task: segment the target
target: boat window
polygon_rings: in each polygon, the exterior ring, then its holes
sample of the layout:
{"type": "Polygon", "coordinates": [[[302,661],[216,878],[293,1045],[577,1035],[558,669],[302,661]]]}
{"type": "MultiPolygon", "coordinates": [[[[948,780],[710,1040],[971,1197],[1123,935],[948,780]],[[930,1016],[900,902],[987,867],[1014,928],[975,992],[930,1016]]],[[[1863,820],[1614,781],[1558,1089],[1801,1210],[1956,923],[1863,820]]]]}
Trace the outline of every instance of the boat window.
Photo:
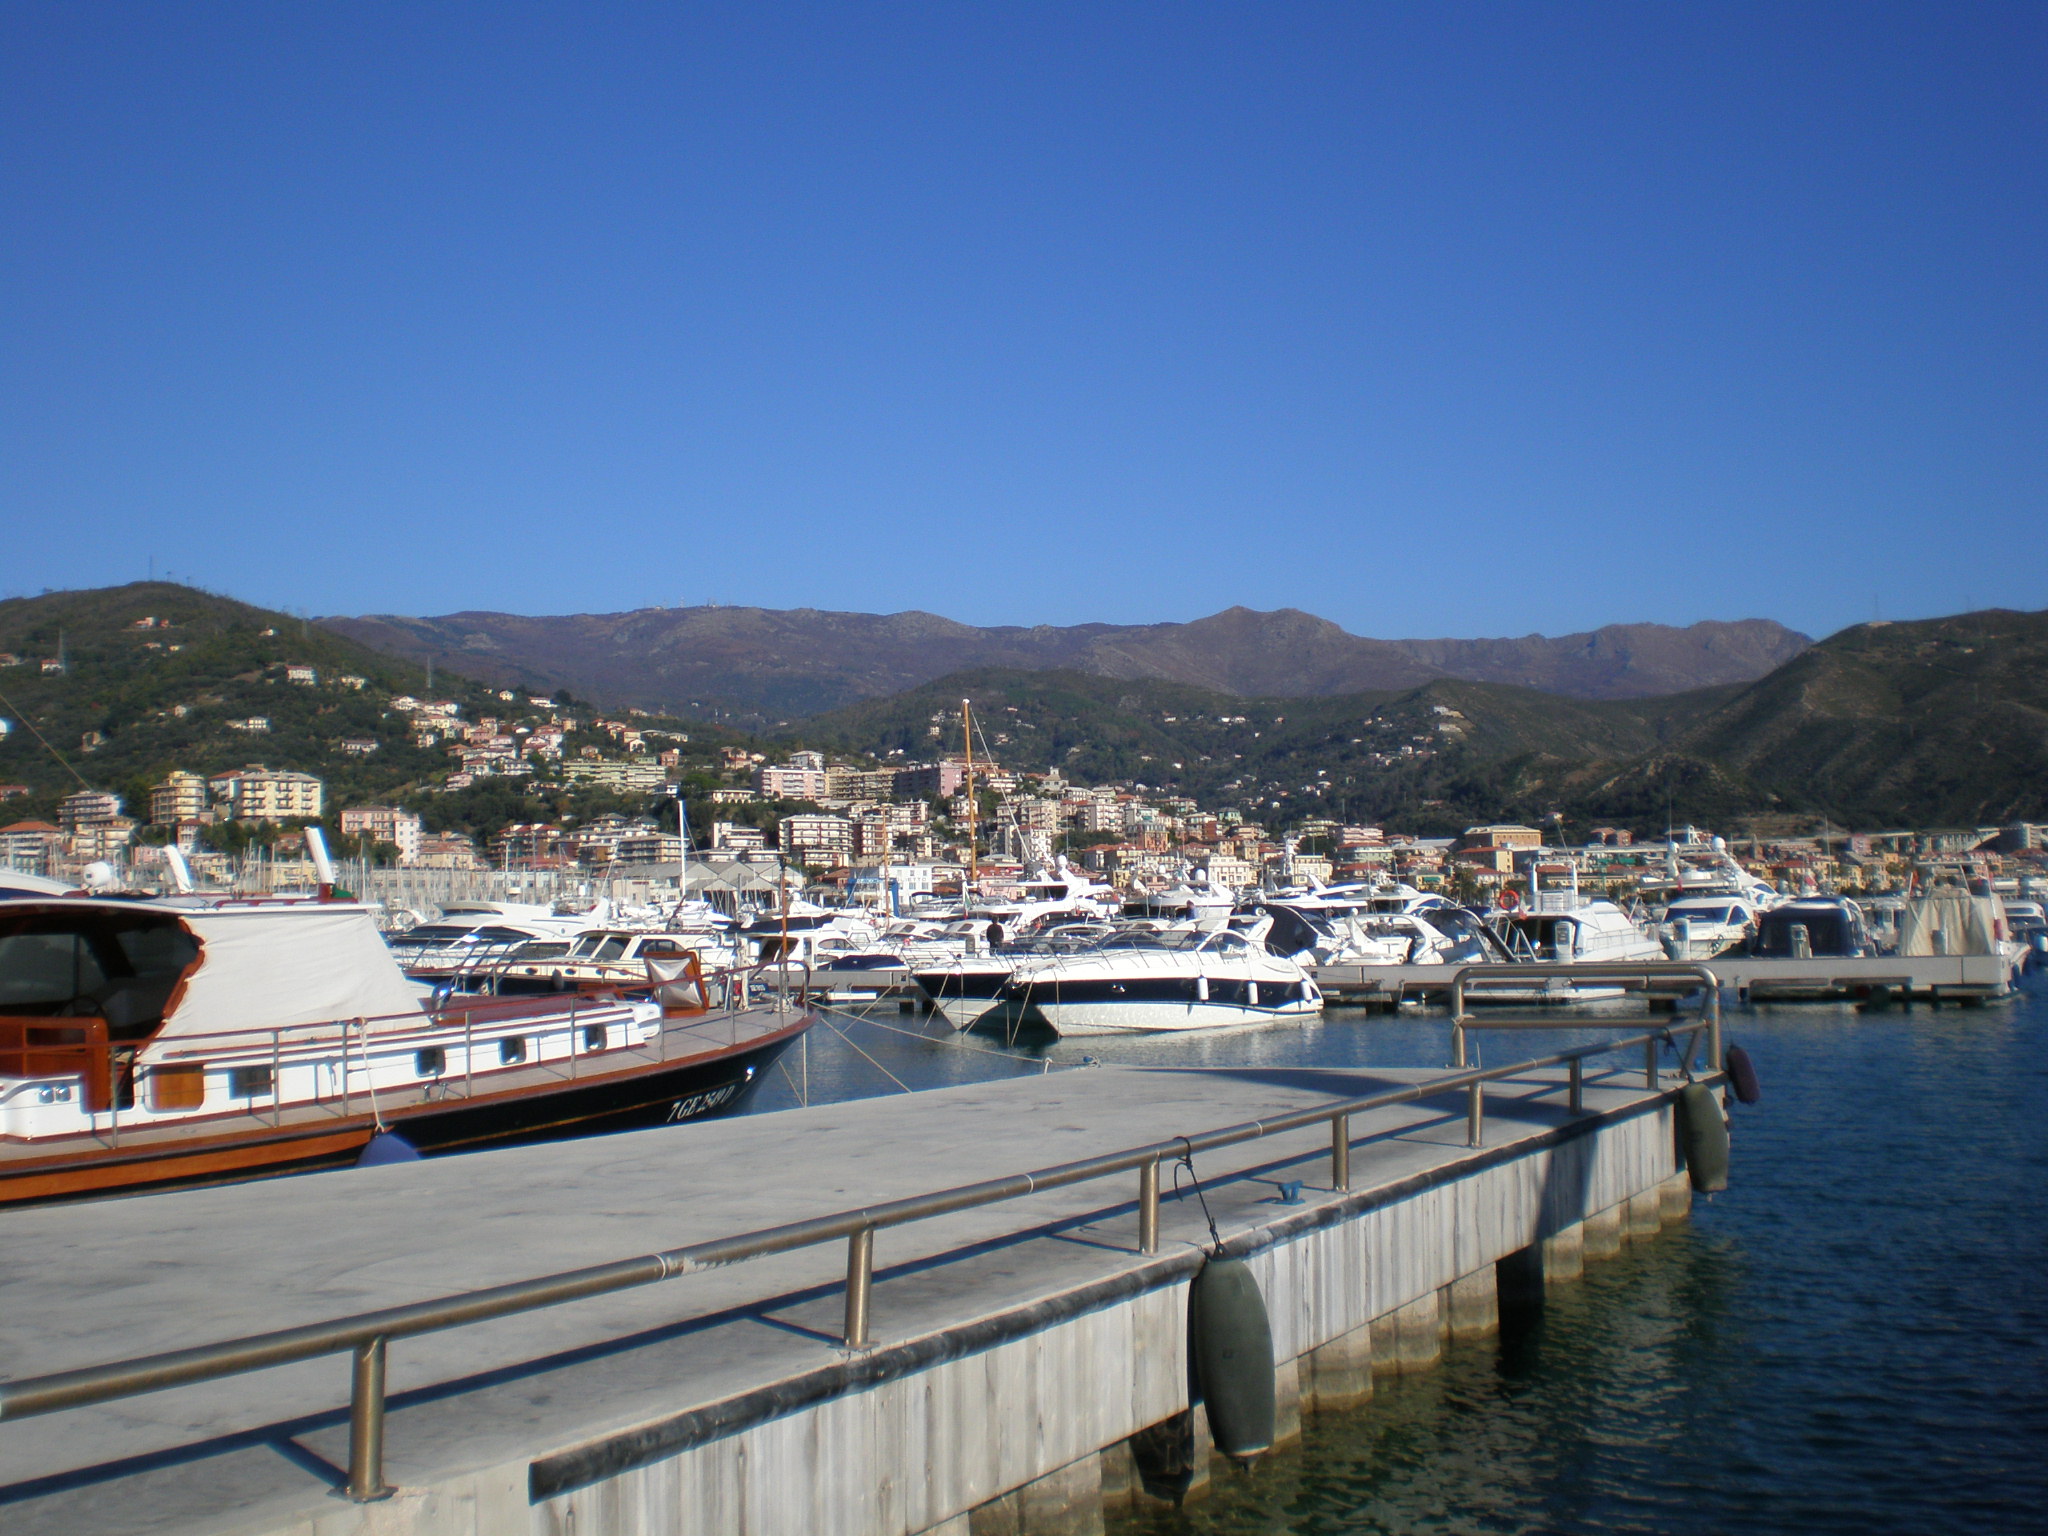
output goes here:
{"type": "Polygon", "coordinates": [[[1246,946],[1244,935],[1226,930],[1215,933],[1206,940],[1202,947],[1207,951],[1212,953],[1230,950],[1243,950],[1246,946]]]}
{"type": "Polygon", "coordinates": [[[643,942],[638,953],[643,956],[670,956],[684,953],[686,947],[677,939],[656,937],[643,942]]]}
{"type": "Polygon", "coordinates": [[[445,1069],[445,1049],[437,1046],[420,1049],[415,1054],[417,1075],[423,1077],[432,1077],[441,1075],[445,1069]]]}
{"type": "Polygon", "coordinates": [[[478,942],[499,943],[521,942],[531,936],[516,929],[496,927],[484,927],[475,931],[474,937],[478,942]]]}
{"type": "Polygon", "coordinates": [[[527,1058],[527,1043],[524,1037],[506,1037],[499,1041],[499,1056],[502,1064],[513,1065],[523,1063],[527,1058]]]}
{"type": "Polygon", "coordinates": [[[30,1008],[55,1014],[66,1010],[76,998],[104,984],[106,977],[80,933],[24,933],[0,938],[0,1005],[15,1013],[30,1008]]]}
{"type": "Polygon", "coordinates": [[[1098,948],[1108,950],[1190,951],[1198,949],[1206,936],[1200,933],[1188,931],[1144,931],[1114,934],[1104,939],[1098,948]]]}
{"type": "Polygon", "coordinates": [[[251,1098],[270,1094],[273,1090],[273,1073],[269,1066],[231,1068],[229,1075],[229,1092],[233,1098],[251,1098]]]}
{"type": "Polygon", "coordinates": [[[173,990],[199,956],[198,942],[173,917],[148,911],[91,909],[55,912],[31,910],[0,915],[0,1013],[22,1016],[103,1017],[114,1039],[141,1039],[157,1027],[173,990]]]}
{"type": "Polygon", "coordinates": [[[539,960],[561,958],[567,954],[570,946],[566,942],[556,941],[533,941],[520,946],[513,954],[513,960],[539,960]]]}
{"type": "Polygon", "coordinates": [[[594,951],[594,958],[600,961],[613,960],[623,955],[630,941],[627,935],[615,934],[606,936],[594,951]]]}

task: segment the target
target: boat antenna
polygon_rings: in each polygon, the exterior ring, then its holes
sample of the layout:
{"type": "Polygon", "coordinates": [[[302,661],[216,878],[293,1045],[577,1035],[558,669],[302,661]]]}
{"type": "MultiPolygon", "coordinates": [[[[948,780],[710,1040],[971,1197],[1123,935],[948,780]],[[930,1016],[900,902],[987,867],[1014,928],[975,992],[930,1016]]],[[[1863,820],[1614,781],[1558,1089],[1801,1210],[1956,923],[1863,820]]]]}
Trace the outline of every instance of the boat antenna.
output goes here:
{"type": "Polygon", "coordinates": [[[973,769],[973,731],[970,700],[962,698],[963,737],[965,744],[965,774],[963,790],[966,798],[967,816],[968,889],[963,894],[963,913],[967,903],[971,902],[978,887],[978,861],[976,848],[978,807],[975,795],[973,769]]]}

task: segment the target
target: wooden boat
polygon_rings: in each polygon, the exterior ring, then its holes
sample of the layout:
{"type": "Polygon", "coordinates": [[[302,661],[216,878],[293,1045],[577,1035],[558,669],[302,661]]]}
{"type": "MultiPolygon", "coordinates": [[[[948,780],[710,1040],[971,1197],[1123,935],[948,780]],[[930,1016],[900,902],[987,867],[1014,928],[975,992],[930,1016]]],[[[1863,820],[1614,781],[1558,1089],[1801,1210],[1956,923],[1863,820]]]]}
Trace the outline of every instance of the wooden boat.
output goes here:
{"type": "Polygon", "coordinates": [[[813,1018],[798,1005],[749,1004],[745,986],[728,977],[708,984],[697,970],[651,973],[637,996],[629,991],[511,999],[430,996],[401,973],[363,905],[319,900],[30,898],[0,902],[0,1205],[248,1177],[353,1161],[379,1130],[390,1130],[424,1153],[681,1121],[732,1108],[813,1018]]]}

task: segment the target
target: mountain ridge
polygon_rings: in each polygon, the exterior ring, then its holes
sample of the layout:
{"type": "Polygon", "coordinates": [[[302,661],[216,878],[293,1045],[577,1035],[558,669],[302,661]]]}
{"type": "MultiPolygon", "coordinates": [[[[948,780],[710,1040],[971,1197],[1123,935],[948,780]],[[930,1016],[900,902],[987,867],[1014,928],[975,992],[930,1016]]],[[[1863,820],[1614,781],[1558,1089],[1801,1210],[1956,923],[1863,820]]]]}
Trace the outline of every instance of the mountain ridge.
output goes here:
{"type": "Polygon", "coordinates": [[[477,610],[426,618],[392,615],[322,618],[318,624],[387,654],[445,666],[509,686],[568,687],[592,699],[769,726],[904,691],[965,668],[1053,670],[1180,683],[1247,697],[1313,697],[1417,686],[1436,677],[1503,683],[1581,699],[1644,697],[1753,680],[1809,648],[1811,638],[1769,620],[1705,621],[1691,625],[1621,624],[1559,637],[1385,640],[1351,634],[1331,621],[1290,607],[1266,612],[1238,606],[1197,620],[1144,625],[972,626],[918,609],[884,615],[829,610],[708,607],[530,616],[477,610]]]}

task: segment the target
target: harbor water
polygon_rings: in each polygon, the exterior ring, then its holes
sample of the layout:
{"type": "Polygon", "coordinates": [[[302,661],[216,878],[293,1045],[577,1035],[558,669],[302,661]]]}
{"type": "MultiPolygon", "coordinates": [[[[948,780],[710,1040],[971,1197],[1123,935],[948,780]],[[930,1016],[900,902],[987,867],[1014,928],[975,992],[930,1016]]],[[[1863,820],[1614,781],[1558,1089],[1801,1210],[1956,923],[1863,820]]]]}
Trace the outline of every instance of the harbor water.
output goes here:
{"type": "MultiPolygon", "coordinates": [[[[1730,1010],[1727,1034],[1753,1054],[1764,1087],[1761,1104],[1735,1108],[1734,1182],[1724,1195],[1696,1201],[1691,1221],[1588,1268],[1584,1281],[1552,1289],[1539,1328],[1449,1346],[1437,1370],[1381,1381],[1362,1408],[1306,1418],[1302,1440],[1185,1508],[1112,1516],[1111,1531],[1130,1533],[1529,1532],[2015,1532],[2048,1528],[2048,991],[2032,989],[1988,1006],[1863,1013],[1843,1004],[1730,1010]]],[[[1194,1037],[1042,1042],[952,1036],[943,1023],[889,1008],[837,1015],[757,1093],[751,1111],[1101,1061],[1149,1065],[1436,1065],[1448,1059],[1443,1017],[1334,1012],[1319,1023],[1194,1037]]],[[[1557,1048],[1565,1036],[1497,1034],[1486,1040],[1489,1060],[1502,1063],[1557,1048]]]]}

